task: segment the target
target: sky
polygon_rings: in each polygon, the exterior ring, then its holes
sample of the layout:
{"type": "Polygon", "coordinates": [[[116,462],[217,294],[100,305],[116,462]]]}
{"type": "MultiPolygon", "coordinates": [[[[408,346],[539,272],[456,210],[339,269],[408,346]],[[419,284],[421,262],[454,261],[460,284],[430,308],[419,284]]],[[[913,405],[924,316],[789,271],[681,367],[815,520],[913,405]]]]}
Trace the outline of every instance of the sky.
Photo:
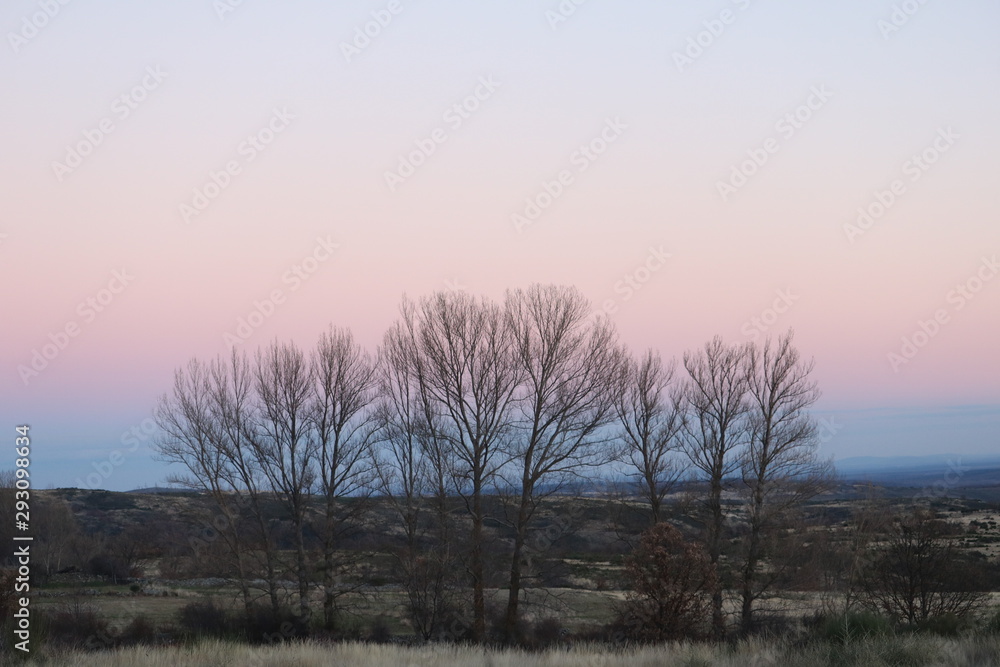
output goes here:
{"type": "Polygon", "coordinates": [[[1000,453],[1000,235],[996,161],[1000,151],[1000,42],[995,37],[1000,5],[987,1],[856,0],[786,3],[740,0],[672,4],[647,0],[355,1],[175,0],[171,2],[12,0],[0,7],[0,309],[0,425],[13,445],[16,425],[30,424],[34,486],[127,489],[164,483],[169,468],[153,459],[153,406],[185,362],[282,339],[310,347],[329,325],[347,326],[370,351],[397,315],[400,300],[455,288],[494,297],[534,282],[575,285],[615,323],[626,345],[677,357],[718,335],[731,342],[758,341],[792,328],[799,351],[815,361],[822,454],[832,457],[1000,453]]]}

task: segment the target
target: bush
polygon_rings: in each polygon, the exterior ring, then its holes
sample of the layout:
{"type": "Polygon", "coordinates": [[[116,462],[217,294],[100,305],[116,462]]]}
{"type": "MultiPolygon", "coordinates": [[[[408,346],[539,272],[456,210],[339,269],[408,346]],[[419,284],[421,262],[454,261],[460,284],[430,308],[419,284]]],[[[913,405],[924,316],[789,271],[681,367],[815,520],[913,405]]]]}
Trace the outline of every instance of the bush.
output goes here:
{"type": "Polygon", "coordinates": [[[556,618],[551,617],[538,620],[531,629],[531,635],[534,645],[540,648],[546,648],[556,645],[567,636],[567,632],[560,620],[556,618]]]}
{"type": "Polygon", "coordinates": [[[956,637],[971,629],[971,623],[966,619],[960,617],[954,614],[949,613],[942,615],[931,617],[919,623],[916,627],[918,632],[936,635],[946,637],[956,637]]]}
{"type": "Polygon", "coordinates": [[[624,603],[618,607],[618,618],[611,629],[615,638],[642,641],[664,641],[699,638],[706,635],[710,618],[710,595],[716,584],[716,572],[703,548],[686,540],[679,530],[666,523],[659,523],[642,534],[639,545],[625,563],[625,570],[631,589],[624,603]]]}
{"type": "Polygon", "coordinates": [[[108,620],[94,606],[77,601],[41,616],[48,642],[56,645],[77,648],[83,648],[91,650],[113,648],[117,643],[117,639],[110,634],[108,620]]]}
{"type": "Polygon", "coordinates": [[[250,612],[231,611],[219,605],[214,599],[208,598],[186,604],[178,613],[178,623],[189,636],[207,636],[226,639],[235,639],[254,644],[262,643],[269,644],[278,643],[288,639],[308,637],[309,633],[308,622],[303,623],[291,608],[283,607],[276,613],[270,606],[260,605],[254,606],[250,612]]]}
{"type": "Polygon", "coordinates": [[[121,638],[122,642],[126,644],[155,644],[156,630],[155,626],[150,618],[143,614],[140,614],[131,620],[122,633],[121,638]]]}
{"type": "Polygon", "coordinates": [[[205,635],[222,638],[229,637],[235,637],[240,634],[234,626],[232,615],[225,609],[221,607],[211,598],[199,601],[194,601],[181,608],[178,613],[178,621],[181,627],[193,635],[205,635]]]}
{"type": "Polygon", "coordinates": [[[250,613],[242,615],[243,627],[246,638],[252,642],[274,643],[288,639],[308,636],[308,624],[299,622],[299,619],[290,608],[284,607],[280,608],[277,613],[269,606],[259,605],[254,607],[250,613]]]}
{"type": "Polygon", "coordinates": [[[1000,608],[997,608],[992,615],[988,616],[985,620],[982,627],[982,631],[987,634],[1000,634],[1000,608]]]}
{"type": "Polygon", "coordinates": [[[390,643],[392,636],[388,618],[384,615],[379,614],[372,622],[368,638],[369,641],[375,643],[390,643]]]}
{"type": "Polygon", "coordinates": [[[127,579],[130,575],[129,567],[120,559],[113,555],[106,552],[102,552],[90,559],[87,564],[86,572],[92,575],[101,577],[113,582],[117,582],[121,580],[127,579]]]}
{"type": "Polygon", "coordinates": [[[893,630],[892,623],[885,617],[867,612],[857,613],[851,612],[849,613],[825,618],[819,624],[821,636],[826,640],[836,643],[845,644],[868,638],[886,636],[892,634],[893,630]]]}

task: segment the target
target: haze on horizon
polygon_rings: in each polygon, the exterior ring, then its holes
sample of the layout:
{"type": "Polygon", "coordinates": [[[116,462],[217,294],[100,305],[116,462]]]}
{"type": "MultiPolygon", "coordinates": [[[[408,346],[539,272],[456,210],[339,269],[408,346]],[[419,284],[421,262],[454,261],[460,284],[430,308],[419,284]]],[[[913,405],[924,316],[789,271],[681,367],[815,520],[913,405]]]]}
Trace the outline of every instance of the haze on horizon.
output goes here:
{"type": "Polygon", "coordinates": [[[830,425],[821,450],[828,455],[990,454],[1000,445],[1000,279],[996,156],[1000,154],[1000,45],[995,38],[1000,6],[983,0],[943,3],[891,0],[781,5],[750,0],[722,0],[686,6],[604,0],[485,3],[386,1],[348,3],[187,0],[151,7],[122,1],[53,4],[16,0],[0,8],[1,48],[0,258],[3,313],[0,423],[32,425],[35,486],[76,486],[117,451],[123,457],[100,487],[121,490],[163,483],[168,469],[150,458],[148,419],[159,395],[169,390],[175,367],[225,352],[235,335],[250,349],[276,338],[310,347],[330,323],[349,327],[372,353],[402,300],[454,288],[492,296],[536,282],[575,285],[614,320],[624,343],[675,357],[717,335],[736,343],[795,328],[797,348],[816,361],[815,378],[824,394],[814,413],[830,425]]]}

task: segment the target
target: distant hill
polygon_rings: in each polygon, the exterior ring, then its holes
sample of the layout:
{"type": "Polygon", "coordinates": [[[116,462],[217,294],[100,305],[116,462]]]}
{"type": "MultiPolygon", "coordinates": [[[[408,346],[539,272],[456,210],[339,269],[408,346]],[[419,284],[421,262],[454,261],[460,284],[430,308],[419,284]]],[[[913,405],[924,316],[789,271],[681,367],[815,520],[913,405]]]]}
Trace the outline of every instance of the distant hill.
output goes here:
{"type": "Polygon", "coordinates": [[[889,486],[903,486],[914,487],[943,485],[948,488],[1000,486],[1000,456],[963,456],[952,454],[939,454],[930,456],[858,457],[847,458],[834,462],[838,472],[845,481],[869,481],[889,486]]]}
{"type": "Polygon", "coordinates": [[[149,488],[135,489],[127,491],[124,493],[145,494],[189,494],[193,492],[189,489],[176,488],[168,487],[147,487],[149,488]]]}

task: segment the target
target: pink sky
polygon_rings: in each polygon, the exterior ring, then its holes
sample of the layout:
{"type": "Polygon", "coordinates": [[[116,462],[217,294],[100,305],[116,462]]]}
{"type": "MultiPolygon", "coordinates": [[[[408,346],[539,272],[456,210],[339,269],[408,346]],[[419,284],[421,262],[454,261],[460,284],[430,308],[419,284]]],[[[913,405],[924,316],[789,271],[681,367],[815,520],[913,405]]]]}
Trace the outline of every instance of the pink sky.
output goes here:
{"type": "MultiPolygon", "coordinates": [[[[576,284],[598,307],[612,299],[621,338],[636,349],[652,346],[672,357],[719,334],[735,342],[760,333],[794,327],[800,350],[816,359],[823,414],[896,409],[876,430],[860,417],[824,446],[833,455],[995,451],[1000,414],[1000,283],[992,267],[1000,251],[996,176],[999,46],[991,32],[1000,10],[988,1],[923,5],[896,30],[886,29],[893,2],[784,7],[742,0],[674,9],[652,3],[587,2],[563,21],[551,19],[560,3],[408,3],[349,63],[343,48],[386,2],[245,4],[219,18],[208,1],[187,0],[152,9],[123,2],[67,5],[30,39],[18,40],[39,5],[19,0],[0,11],[8,48],[2,54],[0,259],[4,313],[0,413],[8,426],[25,421],[50,438],[36,455],[51,484],[66,485],[116,447],[121,433],[146,419],[177,365],[225,351],[224,336],[277,289],[284,299],[245,344],[254,346],[278,336],[309,346],[330,323],[348,326],[373,350],[402,297],[457,287],[492,295],[536,281],[576,284]],[[79,332],[26,384],[19,369],[69,325],[79,332]],[[949,437],[913,441],[912,414],[938,413],[949,437]],[[553,189],[561,174],[565,182],[539,217],[518,233],[511,218],[553,189]],[[434,147],[412,174],[390,190],[385,177],[421,145],[434,147]],[[85,300],[101,298],[116,270],[134,277],[91,318],[85,300]],[[894,200],[868,229],[850,231],[858,210],[889,199],[894,200]],[[182,210],[213,181],[223,186],[204,211],[186,218],[182,210]],[[754,155],[746,182],[722,197],[719,184],[754,155]],[[305,281],[294,270],[322,246],[336,244],[305,281]],[[680,72],[674,53],[685,53],[689,38],[709,45],[680,72]],[[957,406],[982,406],[987,417],[961,421],[947,411],[957,406]],[[72,171],[58,166],[80,142],[88,153],[72,171]],[[915,335],[922,346],[905,364],[891,361],[915,335]],[[702,35],[725,10],[732,19],[718,36],[702,35]],[[626,275],[647,279],[636,292],[625,288],[626,275]],[[581,147],[592,143],[602,154],[587,158],[581,147]],[[653,250],[670,257],[647,265],[653,250]]],[[[164,477],[144,446],[108,485],[115,488],[164,477]]]]}

